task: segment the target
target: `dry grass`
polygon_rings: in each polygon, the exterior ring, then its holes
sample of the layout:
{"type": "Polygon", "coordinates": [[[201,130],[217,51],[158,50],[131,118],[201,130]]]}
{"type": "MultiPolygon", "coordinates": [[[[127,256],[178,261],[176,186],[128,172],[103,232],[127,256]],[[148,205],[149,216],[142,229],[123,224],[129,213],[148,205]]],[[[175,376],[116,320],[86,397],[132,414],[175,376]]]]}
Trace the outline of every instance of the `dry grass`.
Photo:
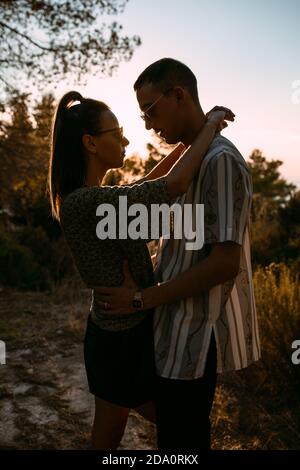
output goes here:
{"type": "Polygon", "coordinates": [[[265,384],[266,391],[273,394],[278,402],[278,406],[283,405],[300,403],[299,391],[300,385],[300,367],[295,366],[290,359],[293,351],[291,345],[295,339],[300,339],[300,287],[299,276],[292,274],[291,270],[283,264],[272,264],[265,269],[259,268],[254,275],[254,282],[256,299],[259,318],[260,332],[262,347],[262,360],[261,377],[265,384]]]}
{"type": "MultiPolygon", "coordinates": [[[[259,268],[254,274],[254,280],[262,349],[262,360],[246,369],[220,376],[212,413],[212,440],[214,449],[300,449],[300,400],[299,396],[300,380],[300,366],[294,366],[291,361],[291,345],[294,339],[300,339],[300,288],[299,281],[285,265],[272,265],[265,269],[259,268]]],[[[57,413],[60,419],[43,430],[44,441],[39,442],[39,448],[83,448],[87,443],[89,428],[82,420],[79,413],[70,412],[67,408],[63,397],[64,389],[56,388],[60,381],[56,375],[56,368],[45,366],[47,357],[58,356],[66,359],[76,345],[82,344],[85,323],[90,305],[91,291],[85,288],[79,277],[67,278],[50,293],[6,291],[0,293],[1,314],[0,319],[1,338],[7,341],[11,352],[30,347],[31,353],[26,358],[25,362],[20,359],[10,368],[11,378],[2,381],[0,393],[0,409],[5,400],[12,399],[17,416],[15,423],[20,433],[15,445],[19,448],[34,448],[39,432],[30,422],[26,413],[20,406],[19,398],[14,397],[13,386],[20,382],[30,384],[33,388],[22,395],[23,399],[39,396],[41,406],[48,407],[51,412],[57,413]],[[28,432],[21,432],[26,428],[28,432]]]]}
{"type": "Polygon", "coordinates": [[[294,275],[290,269],[283,264],[272,264],[266,268],[258,268],[254,274],[254,284],[262,352],[262,359],[257,363],[244,370],[228,374],[219,379],[224,387],[218,407],[218,420],[231,421],[231,428],[234,435],[239,435],[240,442],[247,441],[242,447],[247,449],[249,444],[258,449],[300,449],[300,366],[295,366],[291,360],[292,350],[291,346],[293,341],[300,338],[300,291],[299,276],[294,275]],[[232,410],[225,398],[227,393],[230,397],[229,404],[234,396],[237,400],[236,405],[232,410]]]}

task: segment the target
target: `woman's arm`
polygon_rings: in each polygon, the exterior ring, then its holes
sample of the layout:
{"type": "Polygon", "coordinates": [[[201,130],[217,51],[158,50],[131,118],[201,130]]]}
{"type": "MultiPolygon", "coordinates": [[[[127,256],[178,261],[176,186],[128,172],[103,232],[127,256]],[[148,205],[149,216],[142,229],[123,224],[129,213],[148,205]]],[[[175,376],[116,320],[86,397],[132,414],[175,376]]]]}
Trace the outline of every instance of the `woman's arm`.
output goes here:
{"type": "MultiPolygon", "coordinates": [[[[143,182],[146,184],[163,178],[166,182],[168,193],[171,199],[173,200],[178,196],[185,193],[196,174],[205,155],[216,133],[222,126],[224,119],[234,121],[234,115],[231,110],[221,107],[215,107],[215,110],[211,111],[208,116],[206,122],[198,135],[191,145],[175,163],[169,171],[164,177],[148,180],[143,182]]],[[[131,185],[134,187],[139,181],[131,185]]]]}
{"type": "Polygon", "coordinates": [[[167,174],[168,172],[179,158],[185,149],[185,144],[179,143],[170,153],[160,160],[152,170],[147,174],[143,177],[129,184],[125,184],[128,186],[135,184],[139,184],[145,181],[153,180],[163,176],[167,174]]]}
{"type": "MultiPolygon", "coordinates": [[[[144,198],[151,188],[153,184],[165,184],[165,189],[161,197],[162,202],[171,202],[179,196],[187,191],[190,184],[197,173],[201,163],[209,147],[215,136],[216,131],[218,131],[224,119],[234,120],[233,114],[230,110],[226,111],[222,109],[211,112],[200,132],[192,144],[175,163],[165,176],[147,181],[140,184],[135,183],[127,189],[128,203],[131,204],[137,202],[146,204],[144,198]]],[[[126,188],[126,186],[120,186],[118,191],[121,195],[122,188],[126,188]]]]}
{"type": "Polygon", "coordinates": [[[169,194],[171,198],[173,198],[186,192],[191,182],[197,173],[204,156],[213,140],[216,132],[225,118],[229,118],[225,111],[213,111],[202,128],[199,134],[191,145],[174,165],[165,177],[169,194]]]}
{"type": "Polygon", "coordinates": [[[121,211],[126,218],[125,225],[127,225],[127,208],[135,204],[143,204],[147,212],[143,220],[143,226],[140,230],[140,235],[142,239],[149,240],[157,238],[161,233],[162,225],[158,223],[159,227],[154,226],[154,230],[152,233],[152,217],[149,216],[155,204],[172,204],[176,198],[187,191],[190,183],[196,174],[203,158],[208,148],[214,137],[215,133],[223,119],[234,120],[234,115],[230,110],[226,111],[213,111],[208,118],[200,133],[196,138],[192,145],[180,158],[173,166],[166,176],[130,186],[101,186],[81,187],[67,196],[62,207],[62,217],[64,212],[68,213],[68,206],[75,204],[78,208],[78,212],[84,218],[93,218],[96,227],[101,231],[103,221],[99,221],[99,216],[105,215],[105,209],[104,204],[112,206],[115,208],[114,216],[116,216],[116,211],[121,211]],[[125,199],[120,197],[125,195],[125,199]]]}
{"type": "MultiPolygon", "coordinates": [[[[184,151],[186,149],[183,143],[179,143],[176,147],[153,168],[148,174],[141,178],[127,185],[130,186],[134,184],[139,184],[145,181],[153,180],[166,175],[177,161],[184,151]]],[[[225,118],[229,120],[234,120],[234,115],[229,109],[219,106],[214,106],[206,115],[208,118],[213,112],[220,111],[225,111],[225,118]]],[[[228,125],[224,120],[219,122],[218,130],[220,131],[228,125]]]]}

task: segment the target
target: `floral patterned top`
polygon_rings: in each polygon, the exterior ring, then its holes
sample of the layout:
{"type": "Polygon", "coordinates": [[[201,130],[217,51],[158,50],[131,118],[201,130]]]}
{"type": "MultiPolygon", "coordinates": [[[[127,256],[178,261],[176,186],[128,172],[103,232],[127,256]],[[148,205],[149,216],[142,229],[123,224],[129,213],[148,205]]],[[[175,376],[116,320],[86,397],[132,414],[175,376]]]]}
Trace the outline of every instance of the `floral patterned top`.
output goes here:
{"type": "Polygon", "coordinates": [[[128,258],[129,269],[139,288],[144,288],[154,284],[153,270],[150,256],[147,245],[148,240],[116,239],[101,239],[97,237],[96,227],[100,219],[96,214],[97,207],[101,204],[110,204],[114,206],[118,221],[119,201],[119,196],[127,196],[127,206],[137,203],[145,205],[149,212],[152,204],[172,203],[169,195],[165,178],[159,178],[155,180],[127,186],[102,186],[82,187],[75,190],[66,196],[61,206],[60,217],[61,226],[78,270],[84,283],[93,290],[90,311],[92,321],[104,330],[122,330],[134,327],[153,311],[141,311],[124,315],[112,315],[100,308],[97,292],[93,289],[97,286],[105,286],[109,287],[122,285],[124,279],[123,272],[123,261],[128,258]]]}

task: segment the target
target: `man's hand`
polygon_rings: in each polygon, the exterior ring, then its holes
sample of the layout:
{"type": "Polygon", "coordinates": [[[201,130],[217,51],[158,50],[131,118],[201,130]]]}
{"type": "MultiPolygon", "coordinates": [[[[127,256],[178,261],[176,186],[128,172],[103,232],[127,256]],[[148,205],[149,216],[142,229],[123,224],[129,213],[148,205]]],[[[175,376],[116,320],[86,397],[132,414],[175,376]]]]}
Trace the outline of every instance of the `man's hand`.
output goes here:
{"type": "Polygon", "coordinates": [[[104,286],[95,287],[94,290],[97,294],[97,298],[100,302],[101,307],[108,313],[112,314],[124,314],[135,313],[137,310],[132,307],[132,301],[135,293],[138,287],[131,275],[128,264],[126,259],[123,266],[124,280],[123,284],[119,287],[102,287],[104,286]]]}

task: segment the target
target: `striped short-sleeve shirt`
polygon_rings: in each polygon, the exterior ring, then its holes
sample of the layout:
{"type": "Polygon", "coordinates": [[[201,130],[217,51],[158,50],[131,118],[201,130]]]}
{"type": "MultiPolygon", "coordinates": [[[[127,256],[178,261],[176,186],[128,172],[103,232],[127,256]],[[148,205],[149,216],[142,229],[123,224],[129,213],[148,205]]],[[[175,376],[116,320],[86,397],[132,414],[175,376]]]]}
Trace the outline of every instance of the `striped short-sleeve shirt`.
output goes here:
{"type": "Polygon", "coordinates": [[[227,139],[218,134],[210,146],[197,175],[186,193],[175,201],[183,206],[185,204],[193,204],[193,211],[196,204],[204,204],[204,246],[198,250],[186,250],[185,245],[187,241],[183,235],[181,239],[173,239],[161,238],[156,258],[155,269],[156,281],[166,281],[175,277],[207,257],[211,249],[211,244],[228,241],[232,241],[242,246],[239,271],[236,278],[193,297],[183,299],[175,303],[162,305],[156,308],[154,318],[155,353],[157,374],[162,377],[178,379],[195,379],[203,376],[212,330],[215,336],[217,349],[217,372],[242,369],[258,360],[261,356],[257,317],[253,287],[249,235],[249,225],[252,194],[252,181],[248,166],[236,147],[227,139]]]}

